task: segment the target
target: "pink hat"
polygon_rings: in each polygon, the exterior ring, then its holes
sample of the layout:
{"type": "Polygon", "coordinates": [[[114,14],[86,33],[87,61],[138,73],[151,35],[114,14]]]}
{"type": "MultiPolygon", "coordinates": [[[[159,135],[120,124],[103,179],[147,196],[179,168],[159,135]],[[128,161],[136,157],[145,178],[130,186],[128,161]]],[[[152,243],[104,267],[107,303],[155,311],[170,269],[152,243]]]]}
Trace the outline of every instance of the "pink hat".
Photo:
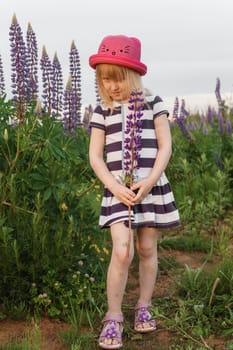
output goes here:
{"type": "Polygon", "coordinates": [[[141,75],[145,75],[147,71],[147,66],[140,61],[141,51],[141,43],[137,38],[124,36],[125,35],[118,35],[114,36],[106,36],[102,41],[99,47],[97,54],[90,56],[89,61],[90,66],[95,69],[96,65],[101,63],[114,64],[124,66],[132,69],[136,71],[141,75]]]}

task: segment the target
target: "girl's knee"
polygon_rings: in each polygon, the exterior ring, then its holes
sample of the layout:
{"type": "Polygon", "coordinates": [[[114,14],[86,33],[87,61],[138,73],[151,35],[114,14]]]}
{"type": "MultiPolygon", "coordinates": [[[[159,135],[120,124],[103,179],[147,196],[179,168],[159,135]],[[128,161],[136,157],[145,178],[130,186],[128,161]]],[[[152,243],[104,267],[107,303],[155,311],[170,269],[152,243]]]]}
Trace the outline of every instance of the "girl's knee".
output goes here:
{"type": "Polygon", "coordinates": [[[149,258],[157,256],[157,233],[156,229],[152,228],[142,228],[138,230],[138,234],[136,244],[137,251],[139,256],[142,258],[149,258]]]}
{"type": "Polygon", "coordinates": [[[114,254],[117,261],[119,265],[124,266],[128,268],[130,265],[133,259],[133,256],[134,254],[132,250],[129,251],[129,254],[128,254],[126,249],[121,251],[116,251],[114,254]]]}
{"type": "Polygon", "coordinates": [[[144,258],[149,258],[153,257],[157,255],[157,248],[156,244],[150,245],[139,244],[137,247],[137,249],[139,257],[144,258]]]}

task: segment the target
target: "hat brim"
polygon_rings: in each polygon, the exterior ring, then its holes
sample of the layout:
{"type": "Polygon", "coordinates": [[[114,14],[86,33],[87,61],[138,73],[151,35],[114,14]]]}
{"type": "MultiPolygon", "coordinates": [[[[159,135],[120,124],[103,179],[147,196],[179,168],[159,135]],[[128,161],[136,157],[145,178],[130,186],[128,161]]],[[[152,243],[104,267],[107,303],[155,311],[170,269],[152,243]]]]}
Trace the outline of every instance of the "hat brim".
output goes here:
{"type": "Polygon", "coordinates": [[[141,75],[145,75],[147,71],[147,66],[141,62],[136,61],[131,59],[126,58],[128,57],[118,56],[110,57],[105,55],[97,54],[90,56],[89,61],[90,66],[95,69],[97,64],[105,64],[103,63],[110,64],[114,64],[124,66],[132,69],[136,71],[141,75]]]}

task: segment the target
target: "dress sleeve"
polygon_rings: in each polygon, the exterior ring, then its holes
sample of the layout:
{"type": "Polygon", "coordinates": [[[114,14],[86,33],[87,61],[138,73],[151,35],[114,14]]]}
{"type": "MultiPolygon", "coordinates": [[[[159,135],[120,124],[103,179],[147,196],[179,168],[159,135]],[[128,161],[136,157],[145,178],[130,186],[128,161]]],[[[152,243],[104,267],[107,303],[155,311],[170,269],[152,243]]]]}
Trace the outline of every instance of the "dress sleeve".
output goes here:
{"type": "Polygon", "coordinates": [[[94,110],[93,114],[91,118],[90,124],[90,128],[96,128],[101,129],[105,131],[105,118],[102,107],[101,106],[97,106],[94,110]]]}
{"type": "Polygon", "coordinates": [[[158,96],[157,95],[154,99],[153,104],[153,117],[154,119],[163,114],[167,115],[168,118],[169,114],[169,113],[162,99],[158,96]]]}

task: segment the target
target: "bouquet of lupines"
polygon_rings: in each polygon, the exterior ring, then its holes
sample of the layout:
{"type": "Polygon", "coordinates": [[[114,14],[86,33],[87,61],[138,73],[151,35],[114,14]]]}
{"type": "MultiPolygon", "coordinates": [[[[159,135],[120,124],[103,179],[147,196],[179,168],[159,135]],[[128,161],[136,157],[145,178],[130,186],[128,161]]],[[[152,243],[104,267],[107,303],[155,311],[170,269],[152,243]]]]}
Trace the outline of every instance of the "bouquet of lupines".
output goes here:
{"type": "MultiPolygon", "coordinates": [[[[136,91],[131,92],[128,109],[129,109],[129,113],[126,118],[126,122],[124,144],[124,158],[123,162],[124,176],[124,182],[126,186],[130,188],[135,181],[137,181],[137,171],[139,167],[140,152],[142,148],[141,136],[142,132],[142,128],[143,104],[144,100],[142,91],[136,91]]],[[[130,204],[128,208],[129,218],[129,236],[127,244],[127,254],[129,255],[132,225],[131,224],[131,208],[130,204]]]]}
{"type": "Polygon", "coordinates": [[[143,111],[142,113],[144,99],[142,91],[132,91],[130,96],[128,109],[130,111],[126,118],[126,122],[124,144],[124,182],[129,188],[137,178],[137,169],[139,169],[139,165],[140,153],[142,147],[141,142],[142,125],[142,121],[143,111]]]}

